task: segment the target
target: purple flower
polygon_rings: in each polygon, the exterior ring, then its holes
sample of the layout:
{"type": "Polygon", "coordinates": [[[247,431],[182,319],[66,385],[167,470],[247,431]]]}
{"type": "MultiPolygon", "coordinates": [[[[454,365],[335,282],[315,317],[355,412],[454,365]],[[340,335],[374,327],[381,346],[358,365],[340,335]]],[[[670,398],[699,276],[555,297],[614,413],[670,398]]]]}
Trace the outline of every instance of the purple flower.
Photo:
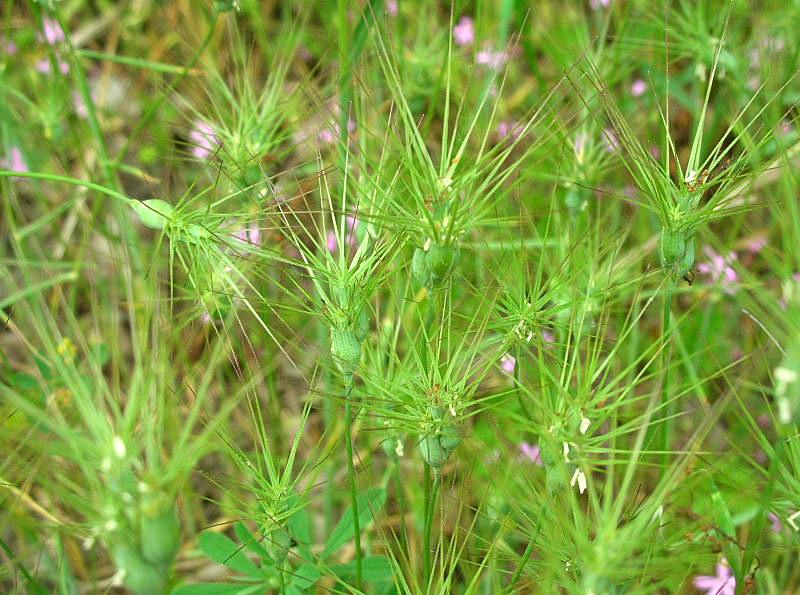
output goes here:
{"type": "Polygon", "coordinates": [[[333,253],[338,250],[338,241],[335,232],[331,230],[327,232],[326,242],[327,248],[329,252],[333,253]]]}
{"type": "Polygon", "coordinates": [[[709,276],[713,283],[721,283],[726,293],[731,294],[735,293],[735,284],[738,280],[738,275],[734,269],[729,265],[737,259],[736,253],[731,252],[724,256],[717,254],[713,249],[705,245],[703,249],[709,260],[698,264],[697,269],[701,274],[709,276]]]}
{"type": "Polygon", "coordinates": [[[731,571],[724,557],[716,566],[716,576],[709,576],[701,575],[694,578],[693,584],[699,590],[705,592],[705,595],[736,595],[735,588],[736,584],[735,577],[731,576],[731,571]]]}
{"type": "Polygon", "coordinates": [[[775,533],[780,533],[782,529],[782,524],[780,519],[774,512],[768,512],[768,518],[771,523],[771,530],[775,533]]]}
{"type": "MultiPolygon", "coordinates": [[[[44,58],[36,62],[35,66],[38,72],[45,74],[52,74],[52,65],[50,59],[44,58]]],[[[70,69],[69,64],[59,58],[57,60],[57,64],[60,72],[64,75],[68,74],[70,69]]]]}
{"type": "Polygon", "coordinates": [[[542,330],[541,333],[542,340],[546,343],[550,344],[555,343],[556,338],[553,332],[549,330],[542,330]]]}
{"type": "Polygon", "coordinates": [[[519,123],[513,120],[509,121],[504,120],[499,122],[497,128],[497,133],[500,138],[505,138],[510,136],[513,139],[518,138],[522,132],[522,128],[519,123]]]}
{"type": "Polygon", "coordinates": [[[473,19],[467,16],[462,16],[458,23],[453,27],[453,38],[456,44],[460,46],[465,46],[473,43],[475,36],[474,24],[473,19]]]}
{"type": "Polygon", "coordinates": [[[636,79],[632,84],[630,90],[632,96],[637,98],[641,96],[646,92],[647,88],[647,83],[642,79],[636,79]]]}
{"type": "Polygon", "coordinates": [[[77,91],[73,91],[72,96],[73,101],[73,105],[75,113],[79,118],[84,119],[88,118],[88,109],[85,103],[81,94],[77,91]]]}
{"type": "Polygon", "coordinates": [[[610,6],[612,0],[590,0],[589,3],[591,9],[596,11],[602,8],[606,8],[610,6]]]}
{"type": "MultiPolygon", "coordinates": [[[[353,216],[347,215],[345,219],[347,227],[347,239],[349,246],[353,248],[357,246],[357,240],[355,232],[359,224],[358,219],[353,216]]],[[[326,240],[326,245],[330,253],[333,253],[337,251],[339,246],[338,243],[338,239],[336,233],[332,230],[330,230],[327,235],[326,240]]]]}
{"type": "Polygon", "coordinates": [[[233,236],[239,240],[258,247],[261,243],[261,230],[255,223],[251,223],[248,227],[238,230],[233,233],[233,236]]]}
{"type": "Polygon", "coordinates": [[[508,52],[504,51],[496,51],[489,49],[485,49],[478,52],[475,59],[477,64],[482,65],[494,70],[498,70],[507,62],[509,57],[508,52]]]}
{"type": "Polygon", "coordinates": [[[763,236],[760,236],[755,238],[748,242],[747,247],[748,251],[754,254],[760,253],[764,248],[767,244],[767,238],[763,236]]]}
{"type": "MultiPolygon", "coordinates": [[[[335,142],[340,135],[340,128],[338,122],[332,124],[329,128],[324,128],[318,133],[317,137],[320,142],[324,144],[331,144],[335,142]]],[[[355,121],[349,119],[347,124],[348,132],[351,133],[355,132],[357,127],[355,121]]]]}
{"type": "Polygon", "coordinates": [[[513,355],[509,354],[505,354],[501,359],[501,369],[508,374],[513,374],[516,366],[516,359],[513,355]]]}
{"type": "Polygon", "coordinates": [[[0,48],[8,55],[13,55],[17,53],[17,46],[13,40],[8,40],[4,37],[0,35],[0,48]]]}
{"type": "Polygon", "coordinates": [[[621,145],[620,144],[619,138],[614,130],[610,128],[606,128],[603,132],[603,139],[606,149],[610,153],[615,152],[619,150],[621,145]]]}
{"type": "Polygon", "coordinates": [[[541,459],[541,448],[537,445],[533,445],[524,441],[519,444],[519,449],[522,456],[532,462],[539,466],[543,466],[543,463],[541,459]]]}
{"type": "Polygon", "coordinates": [[[52,18],[46,17],[43,20],[43,33],[39,35],[39,39],[44,41],[50,45],[54,45],[65,40],[65,35],[63,30],[58,22],[52,18]]]}
{"type": "Polygon", "coordinates": [[[214,130],[208,123],[204,122],[198,121],[188,135],[190,142],[193,146],[191,152],[197,159],[204,160],[211,156],[219,144],[214,134],[214,130]]]}
{"type": "Polygon", "coordinates": [[[387,0],[385,7],[386,11],[389,16],[397,16],[398,12],[398,4],[397,0],[387,0]]]}
{"type": "Polygon", "coordinates": [[[29,170],[25,161],[24,160],[22,153],[18,147],[12,147],[10,150],[10,154],[9,158],[0,160],[0,167],[14,172],[23,173],[28,172],[29,170]]]}

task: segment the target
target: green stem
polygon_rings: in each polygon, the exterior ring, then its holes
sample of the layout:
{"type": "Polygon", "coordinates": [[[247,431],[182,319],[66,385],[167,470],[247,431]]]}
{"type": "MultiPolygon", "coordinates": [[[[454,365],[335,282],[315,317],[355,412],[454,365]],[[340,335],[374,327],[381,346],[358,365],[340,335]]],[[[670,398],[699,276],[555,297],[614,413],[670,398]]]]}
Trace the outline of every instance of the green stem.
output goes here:
{"type": "Polygon", "coordinates": [[[425,508],[423,543],[424,569],[426,581],[430,585],[433,567],[431,549],[433,524],[439,484],[440,481],[438,472],[434,471],[432,477],[432,470],[430,466],[426,464],[424,478],[424,510],[425,508]]]}
{"type": "Polygon", "coordinates": [[[286,594],[285,593],[286,586],[284,573],[285,571],[285,562],[279,569],[278,575],[279,585],[279,591],[282,595],[286,594]]]}
{"type": "Polygon", "coordinates": [[[662,462],[661,473],[663,474],[669,462],[668,452],[671,442],[671,420],[673,407],[670,398],[670,364],[672,339],[671,316],[671,310],[673,295],[673,285],[670,281],[665,294],[662,315],[662,340],[664,344],[662,351],[662,365],[663,375],[661,404],[662,408],[661,448],[662,454],[662,462]]]}
{"type": "Polygon", "coordinates": [[[352,434],[352,415],[350,395],[350,391],[352,387],[348,387],[345,403],[345,441],[350,488],[351,504],[353,516],[353,527],[355,550],[356,580],[356,588],[360,590],[362,585],[362,558],[360,528],[359,524],[358,495],[353,457],[352,434]]]}

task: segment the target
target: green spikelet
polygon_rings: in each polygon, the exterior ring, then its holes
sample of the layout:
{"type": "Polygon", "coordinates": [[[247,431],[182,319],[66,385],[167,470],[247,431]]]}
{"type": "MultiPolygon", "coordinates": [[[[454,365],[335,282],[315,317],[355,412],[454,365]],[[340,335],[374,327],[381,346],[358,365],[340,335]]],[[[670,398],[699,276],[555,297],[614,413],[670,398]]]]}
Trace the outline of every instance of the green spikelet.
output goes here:
{"type": "Polygon", "coordinates": [[[451,246],[444,246],[433,244],[427,248],[416,248],[412,261],[412,274],[419,283],[431,290],[436,290],[443,286],[452,273],[458,258],[458,250],[451,246]]]}
{"type": "Polygon", "coordinates": [[[344,378],[345,382],[350,383],[361,359],[361,343],[353,331],[338,329],[332,329],[331,334],[331,352],[333,359],[344,378]]]}
{"type": "Polygon", "coordinates": [[[273,559],[277,566],[281,566],[287,558],[291,545],[292,539],[287,529],[282,526],[278,526],[270,531],[267,541],[267,549],[270,556],[273,559]]]}
{"type": "Polygon", "coordinates": [[[117,544],[111,548],[112,557],[117,568],[124,572],[124,584],[132,591],[138,595],[160,595],[165,593],[168,580],[167,573],[160,568],[147,561],[135,546],[128,544],[117,544]]]}
{"type": "Polygon", "coordinates": [[[163,495],[152,494],[145,497],[141,503],[140,526],[140,539],[142,553],[145,559],[157,565],[167,568],[171,565],[180,547],[180,523],[175,504],[163,495]]]}
{"type": "Polygon", "coordinates": [[[461,442],[457,427],[447,416],[446,412],[440,407],[434,407],[432,411],[436,423],[431,431],[422,438],[419,444],[419,450],[423,460],[438,473],[461,442]]]}
{"type": "Polygon", "coordinates": [[[661,232],[659,247],[660,251],[660,261],[665,273],[677,280],[689,274],[694,267],[695,253],[694,231],[672,230],[664,227],[661,232]]]}

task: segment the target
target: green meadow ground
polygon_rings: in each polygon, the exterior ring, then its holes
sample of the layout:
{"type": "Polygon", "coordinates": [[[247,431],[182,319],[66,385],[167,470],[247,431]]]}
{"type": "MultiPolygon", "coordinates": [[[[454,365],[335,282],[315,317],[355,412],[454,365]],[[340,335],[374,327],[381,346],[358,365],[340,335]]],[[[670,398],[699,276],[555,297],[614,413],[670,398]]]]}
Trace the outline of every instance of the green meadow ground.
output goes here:
{"type": "Polygon", "coordinates": [[[800,592],[800,63],[798,0],[516,0],[435,2],[423,0],[174,0],[4,0],[0,16],[0,593],[149,595],[344,594],[789,594],[800,592]]]}

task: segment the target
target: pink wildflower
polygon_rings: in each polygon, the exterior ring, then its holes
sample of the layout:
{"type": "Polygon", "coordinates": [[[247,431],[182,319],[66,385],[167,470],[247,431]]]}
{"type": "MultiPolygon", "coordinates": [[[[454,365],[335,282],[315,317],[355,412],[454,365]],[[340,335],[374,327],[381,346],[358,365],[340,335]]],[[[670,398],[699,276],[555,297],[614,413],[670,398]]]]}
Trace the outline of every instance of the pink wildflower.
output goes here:
{"type": "Polygon", "coordinates": [[[505,120],[498,123],[497,129],[497,133],[500,138],[505,138],[510,136],[515,139],[519,136],[521,132],[521,128],[518,122],[514,121],[505,121],[505,120]]]}
{"type": "Polygon", "coordinates": [[[539,466],[543,466],[543,463],[541,459],[541,448],[537,445],[533,445],[524,441],[519,444],[519,449],[522,456],[532,462],[539,466]]]}
{"type": "Polygon", "coordinates": [[[748,251],[754,254],[760,253],[764,248],[767,244],[767,238],[763,236],[760,236],[755,238],[748,242],[747,247],[748,251]]]}
{"type": "Polygon", "coordinates": [[[17,53],[17,46],[13,40],[8,40],[4,37],[0,36],[0,48],[8,55],[13,55],[17,53]]]}
{"type": "Polygon", "coordinates": [[[251,223],[248,227],[238,230],[233,233],[234,237],[253,246],[259,246],[261,242],[261,232],[259,228],[255,223],[251,223]]]}
{"type": "MultiPolygon", "coordinates": [[[[347,228],[347,241],[349,246],[353,248],[357,246],[357,240],[355,232],[359,224],[358,218],[349,215],[345,217],[347,228]]],[[[327,235],[326,240],[327,249],[332,253],[337,251],[339,246],[336,233],[332,230],[330,230],[327,235]]]]}
{"type": "Polygon", "coordinates": [[[190,142],[193,146],[191,152],[197,159],[204,160],[211,156],[219,144],[215,137],[213,128],[207,123],[198,121],[188,135],[190,142]]]}
{"type": "Polygon", "coordinates": [[[454,26],[453,33],[453,38],[456,44],[456,45],[463,46],[469,45],[474,42],[475,34],[473,19],[467,16],[462,16],[458,23],[454,26]]]}
{"type": "MultiPolygon", "coordinates": [[[[324,128],[318,133],[317,137],[320,142],[324,144],[332,144],[337,140],[340,135],[340,129],[338,121],[328,128],[324,128]]],[[[348,132],[352,134],[357,128],[355,121],[349,119],[347,124],[348,132]]]]}
{"type": "Polygon", "coordinates": [[[636,79],[632,84],[630,90],[632,96],[637,98],[642,96],[646,92],[647,88],[647,83],[642,79],[636,79]]]}
{"type": "Polygon", "coordinates": [[[509,57],[507,52],[503,51],[494,51],[490,49],[485,49],[478,52],[475,59],[477,64],[482,65],[494,70],[500,69],[507,61],[509,57]]]}
{"type": "Polygon", "coordinates": [[[734,269],[730,266],[737,258],[735,253],[731,252],[724,256],[717,254],[713,249],[705,245],[703,249],[709,260],[698,264],[697,269],[702,275],[708,275],[713,283],[721,283],[726,293],[731,294],[735,293],[735,285],[738,281],[738,275],[734,269]]]}
{"type": "Polygon", "coordinates": [[[508,374],[513,374],[516,366],[516,360],[514,356],[510,354],[505,354],[501,359],[501,369],[508,374]]]}
{"type": "Polygon", "coordinates": [[[88,118],[88,109],[84,101],[82,95],[77,91],[72,92],[73,105],[75,113],[79,118],[84,119],[88,118]]]}
{"type": "MultiPolygon", "coordinates": [[[[52,74],[52,65],[50,59],[44,58],[38,61],[37,61],[35,66],[38,72],[45,74],[52,74]]],[[[57,60],[57,64],[60,72],[64,75],[68,74],[70,69],[69,64],[59,58],[57,60]]]]}
{"type": "Polygon", "coordinates": [[[398,4],[397,0],[387,0],[385,5],[386,11],[389,16],[397,16],[398,12],[398,4]]]}
{"type": "Polygon", "coordinates": [[[10,154],[9,158],[0,160],[0,167],[14,172],[23,173],[28,172],[29,170],[21,152],[19,148],[13,146],[10,150],[10,154]]]}
{"type": "Polygon", "coordinates": [[[338,247],[338,241],[335,232],[331,230],[327,232],[326,242],[327,248],[329,252],[333,253],[337,251],[338,247]]]}
{"type": "Polygon", "coordinates": [[[58,22],[52,18],[46,17],[43,20],[43,33],[39,35],[39,39],[44,41],[50,45],[54,45],[65,40],[65,35],[63,30],[58,22]]]}
{"type": "Polygon", "coordinates": [[[590,0],[589,3],[591,9],[596,11],[602,8],[606,8],[610,6],[612,0],[590,0]]]}
{"type": "Polygon", "coordinates": [[[706,595],[735,595],[735,588],[736,584],[735,577],[731,575],[731,570],[724,558],[716,566],[716,576],[707,576],[703,575],[695,577],[693,583],[698,590],[704,591],[706,595]]]}
{"type": "Polygon", "coordinates": [[[603,140],[607,151],[611,153],[619,150],[621,145],[618,137],[615,131],[610,128],[606,128],[603,132],[603,140]]]}
{"type": "Polygon", "coordinates": [[[768,518],[771,523],[771,530],[775,533],[780,533],[782,529],[782,524],[780,519],[774,512],[768,512],[768,518]]]}

